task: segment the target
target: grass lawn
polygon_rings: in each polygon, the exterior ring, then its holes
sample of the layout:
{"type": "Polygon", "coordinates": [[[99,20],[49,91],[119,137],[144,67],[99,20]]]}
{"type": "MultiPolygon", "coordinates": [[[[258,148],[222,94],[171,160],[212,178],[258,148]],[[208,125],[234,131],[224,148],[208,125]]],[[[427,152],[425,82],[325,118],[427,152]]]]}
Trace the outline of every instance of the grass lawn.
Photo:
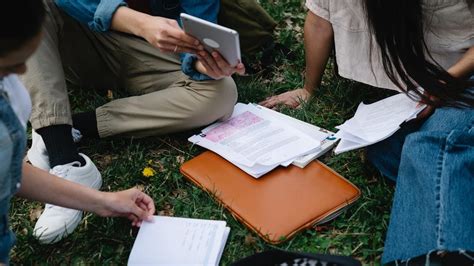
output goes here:
{"type": "MultiPolygon", "coordinates": [[[[379,265],[386,231],[393,192],[393,185],[389,183],[365,161],[363,151],[351,152],[336,156],[327,154],[322,160],[362,189],[362,197],[347,211],[333,221],[319,227],[301,232],[292,239],[278,246],[267,244],[237,221],[207,194],[186,181],[179,171],[179,166],[185,161],[202,152],[200,148],[191,146],[186,140],[192,132],[175,135],[140,139],[113,138],[96,141],[85,140],[80,145],[80,151],[90,156],[101,171],[104,181],[103,190],[110,191],[140,186],[155,199],[158,214],[185,217],[226,220],[232,229],[222,260],[222,265],[226,265],[238,259],[266,249],[275,248],[297,251],[351,255],[368,265],[379,265]],[[157,174],[149,178],[142,175],[143,167],[153,167],[157,174]]],[[[44,205],[14,199],[11,209],[12,226],[17,234],[18,242],[12,253],[13,264],[103,264],[120,265],[126,263],[137,231],[131,228],[128,221],[124,219],[101,218],[91,214],[86,214],[81,224],[71,236],[53,245],[40,245],[32,236],[33,226],[44,205]]],[[[289,47],[297,58],[291,61],[277,54],[277,62],[269,73],[236,78],[239,89],[239,102],[258,102],[268,96],[303,86],[304,51],[301,39],[305,12],[302,1],[291,0],[261,0],[262,4],[279,23],[277,34],[279,42],[289,47]]],[[[297,118],[331,130],[337,125],[352,116],[360,100],[373,101],[386,96],[386,92],[335,77],[331,70],[327,70],[323,83],[315,98],[300,110],[281,110],[297,118]]],[[[75,110],[89,110],[111,99],[106,92],[91,93],[84,90],[74,89],[71,96],[75,110]]],[[[114,91],[113,95],[121,95],[114,91]]]]}

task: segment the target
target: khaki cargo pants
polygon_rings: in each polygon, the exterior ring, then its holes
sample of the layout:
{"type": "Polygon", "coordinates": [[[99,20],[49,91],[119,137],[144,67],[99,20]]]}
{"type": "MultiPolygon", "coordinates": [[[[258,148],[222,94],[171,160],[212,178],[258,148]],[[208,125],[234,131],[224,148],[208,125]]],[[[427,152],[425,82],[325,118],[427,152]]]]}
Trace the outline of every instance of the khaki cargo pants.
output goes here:
{"type": "Polygon", "coordinates": [[[162,53],[142,39],[125,34],[114,32],[100,33],[89,30],[87,26],[82,25],[58,9],[52,0],[47,0],[47,16],[44,28],[44,38],[38,50],[28,62],[28,70],[23,80],[31,95],[33,107],[31,118],[32,127],[36,129],[57,124],[72,124],[69,96],[66,84],[67,80],[85,90],[120,88],[125,90],[133,96],[114,100],[96,109],[98,128],[100,137],[119,135],[141,137],[171,133],[199,127],[230,116],[237,98],[236,86],[231,77],[216,81],[194,81],[182,73],[178,55],[162,53]]]}

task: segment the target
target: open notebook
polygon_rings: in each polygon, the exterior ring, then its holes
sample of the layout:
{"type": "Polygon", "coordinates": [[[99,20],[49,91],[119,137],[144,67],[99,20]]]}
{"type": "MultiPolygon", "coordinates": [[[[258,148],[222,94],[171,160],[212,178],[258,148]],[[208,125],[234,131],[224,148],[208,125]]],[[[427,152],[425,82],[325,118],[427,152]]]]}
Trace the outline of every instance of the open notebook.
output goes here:
{"type": "Polygon", "coordinates": [[[228,237],[230,230],[225,221],[204,220],[196,219],[158,216],[154,216],[154,221],[150,223],[144,222],[140,229],[134,244],[128,261],[128,265],[174,265],[199,266],[218,265],[228,237]]]}

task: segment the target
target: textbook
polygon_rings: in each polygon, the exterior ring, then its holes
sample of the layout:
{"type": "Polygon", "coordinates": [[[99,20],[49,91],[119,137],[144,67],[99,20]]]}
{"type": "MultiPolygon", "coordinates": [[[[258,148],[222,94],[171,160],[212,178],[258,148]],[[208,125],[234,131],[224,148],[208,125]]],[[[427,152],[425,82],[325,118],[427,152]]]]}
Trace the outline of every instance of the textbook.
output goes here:
{"type": "Polygon", "coordinates": [[[154,216],[153,222],[144,222],[141,226],[128,260],[128,265],[157,265],[218,266],[230,231],[225,221],[206,220],[186,218],[159,216],[154,216]]]}
{"type": "Polygon", "coordinates": [[[255,178],[258,178],[279,166],[287,167],[292,164],[303,167],[333,147],[337,141],[334,133],[258,105],[237,103],[231,117],[225,121],[218,122],[202,130],[200,134],[192,136],[188,140],[193,143],[208,149],[218,154],[242,170],[255,178]]]}

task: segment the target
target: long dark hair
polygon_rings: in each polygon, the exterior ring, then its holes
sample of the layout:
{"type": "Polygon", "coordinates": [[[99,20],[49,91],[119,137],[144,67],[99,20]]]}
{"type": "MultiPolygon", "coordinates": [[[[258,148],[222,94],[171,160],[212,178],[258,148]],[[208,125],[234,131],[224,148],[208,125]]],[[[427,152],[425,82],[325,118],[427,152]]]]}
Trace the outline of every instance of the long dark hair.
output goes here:
{"type": "Polygon", "coordinates": [[[444,106],[461,107],[474,106],[474,92],[466,89],[474,86],[473,82],[463,78],[456,78],[452,76],[435,61],[428,50],[424,37],[424,26],[422,4],[422,0],[365,0],[365,7],[370,28],[381,51],[381,56],[384,69],[389,78],[398,88],[407,93],[412,91],[424,100],[428,104],[436,106],[444,106]],[[417,89],[418,85],[422,87],[428,94],[439,99],[434,101],[424,95],[417,89]]]}
{"type": "Polygon", "coordinates": [[[19,48],[38,34],[41,30],[45,14],[45,8],[42,0],[12,0],[8,1],[3,1],[0,10],[0,57],[19,48]]]}

